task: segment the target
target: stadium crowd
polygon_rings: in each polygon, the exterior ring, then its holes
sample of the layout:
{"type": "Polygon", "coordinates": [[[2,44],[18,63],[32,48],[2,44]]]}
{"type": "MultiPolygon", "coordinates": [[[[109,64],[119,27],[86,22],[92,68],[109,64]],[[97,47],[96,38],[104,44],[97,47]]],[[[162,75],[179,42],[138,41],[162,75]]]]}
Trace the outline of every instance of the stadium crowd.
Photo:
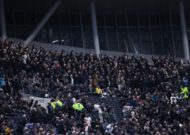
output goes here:
{"type": "Polygon", "coordinates": [[[190,63],[177,60],[171,56],[152,57],[152,63],[141,57],[130,57],[126,55],[118,57],[110,56],[101,54],[98,58],[95,54],[87,54],[61,51],[63,52],[48,51],[42,48],[25,47],[21,44],[16,44],[7,40],[0,43],[0,134],[10,135],[12,134],[37,135],[55,135],[54,127],[56,130],[57,134],[70,135],[104,135],[162,135],[186,135],[190,134],[190,112],[189,95],[190,63]],[[42,106],[36,101],[24,101],[22,95],[23,91],[46,98],[51,98],[51,102],[47,105],[47,109],[42,106]],[[116,110],[110,106],[105,105],[103,101],[95,103],[90,100],[90,96],[106,100],[110,97],[116,99],[119,103],[121,110],[116,110]],[[122,118],[118,118],[117,111],[122,111],[122,118]],[[35,123],[34,129],[27,123],[35,123]]]}

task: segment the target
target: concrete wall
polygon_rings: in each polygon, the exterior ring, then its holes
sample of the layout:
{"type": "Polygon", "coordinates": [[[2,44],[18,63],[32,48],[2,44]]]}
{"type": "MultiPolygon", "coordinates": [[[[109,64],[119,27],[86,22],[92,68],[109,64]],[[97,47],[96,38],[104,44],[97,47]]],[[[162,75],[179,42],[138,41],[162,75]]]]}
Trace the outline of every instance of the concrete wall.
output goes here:
{"type": "MultiPolygon", "coordinates": [[[[93,49],[87,49],[75,47],[65,46],[57,44],[43,43],[35,42],[33,42],[28,46],[31,47],[34,45],[34,47],[39,48],[41,47],[48,50],[52,50],[54,51],[61,52],[63,50],[67,52],[73,51],[74,52],[90,53],[95,53],[95,50],[93,49]]],[[[110,55],[111,56],[115,56],[128,55],[130,57],[132,56],[139,57],[141,56],[145,58],[150,62],[152,62],[151,58],[153,57],[151,56],[158,57],[157,55],[150,55],[142,54],[126,53],[122,52],[110,51],[101,51],[102,54],[110,55]]],[[[24,40],[11,38],[9,39],[11,40],[18,43],[20,42],[22,43],[23,41],[24,40]]],[[[179,59],[183,59],[181,58],[176,58],[179,59]]]]}

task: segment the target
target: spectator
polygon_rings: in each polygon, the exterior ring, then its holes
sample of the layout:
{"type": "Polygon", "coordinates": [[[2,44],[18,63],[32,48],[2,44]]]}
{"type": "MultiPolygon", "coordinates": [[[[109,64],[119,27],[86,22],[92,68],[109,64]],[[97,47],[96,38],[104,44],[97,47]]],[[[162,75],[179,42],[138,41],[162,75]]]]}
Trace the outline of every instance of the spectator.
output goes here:
{"type": "Polygon", "coordinates": [[[23,47],[22,44],[14,44],[6,39],[6,42],[1,42],[0,53],[0,78],[1,76],[0,85],[0,133],[5,134],[37,134],[56,134],[56,127],[59,134],[119,134],[123,135],[132,134],[166,134],[170,135],[177,134],[190,134],[190,107],[188,103],[189,93],[188,89],[189,85],[188,81],[190,73],[189,67],[189,63],[181,62],[169,56],[153,57],[151,65],[146,59],[134,57],[124,56],[114,57],[102,54],[98,57],[92,54],[87,54],[61,51],[61,53],[46,50],[42,48],[31,48],[23,47]],[[26,97],[22,97],[23,93],[38,97],[52,99],[48,105],[48,112],[36,101],[25,101],[26,97]],[[72,107],[78,103],[81,105],[80,109],[72,107]],[[103,99],[98,95],[103,95],[103,99]]]}

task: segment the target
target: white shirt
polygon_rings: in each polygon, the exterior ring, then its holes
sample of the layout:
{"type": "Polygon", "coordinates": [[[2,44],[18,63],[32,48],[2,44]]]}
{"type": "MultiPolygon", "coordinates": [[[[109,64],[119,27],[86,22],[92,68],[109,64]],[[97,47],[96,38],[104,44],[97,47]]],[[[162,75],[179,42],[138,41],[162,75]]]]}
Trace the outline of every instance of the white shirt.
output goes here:
{"type": "Polygon", "coordinates": [[[170,99],[170,103],[173,104],[177,103],[177,98],[175,96],[171,96],[170,99]]]}
{"type": "Polygon", "coordinates": [[[110,123],[108,126],[107,124],[106,131],[104,132],[109,133],[111,134],[113,130],[113,127],[110,123]]]}
{"type": "Polygon", "coordinates": [[[92,126],[91,125],[92,120],[91,117],[85,117],[84,119],[88,126],[92,126]]]}
{"type": "Polygon", "coordinates": [[[25,53],[22,57],[23,63],[26,64],[27,62],[28,57],[25,53]]]}

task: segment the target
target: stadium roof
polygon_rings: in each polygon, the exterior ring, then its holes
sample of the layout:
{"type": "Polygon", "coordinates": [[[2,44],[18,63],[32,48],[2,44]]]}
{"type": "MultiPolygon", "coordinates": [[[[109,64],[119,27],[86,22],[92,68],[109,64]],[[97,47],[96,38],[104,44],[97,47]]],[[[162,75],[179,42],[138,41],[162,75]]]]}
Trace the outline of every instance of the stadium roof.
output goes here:
{"type": "MultiPolygon", "coordinates": [[[[126,12],[130,13],[131,12],[135,13],[149,11],[156,13],[157,11],[158,13],[165,12],[178,12],[178,0],[96,0],[96,4],[97,12],[126,12]]],[[[47,11],[55,1],[56,0],[5,0],[5,6],[6,11],[22,11],[24,10],[29,12],[38,11],[47,11]]],[[[67,11],[78,12],[80,8],[83,11],[88,11],[89,9],[89,1],[91,0],[62,0],[62,5],[59,9],[59,11],[67,11]]],[[[184,3],[186,12],[190,12],[190,0],[184,0],[184,3]]]]}

